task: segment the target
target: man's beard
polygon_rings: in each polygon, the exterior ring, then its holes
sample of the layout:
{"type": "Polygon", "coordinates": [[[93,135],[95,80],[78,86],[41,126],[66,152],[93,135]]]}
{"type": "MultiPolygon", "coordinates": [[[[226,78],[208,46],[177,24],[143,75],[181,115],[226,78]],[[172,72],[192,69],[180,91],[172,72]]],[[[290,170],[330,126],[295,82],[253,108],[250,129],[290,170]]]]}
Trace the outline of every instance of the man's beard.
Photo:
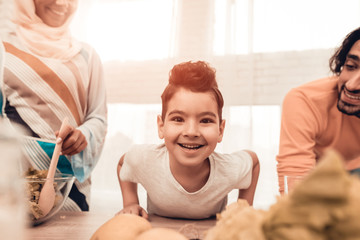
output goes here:
{"type": "MultiPolygon", "coordinates": [[[[338,110],[343,113],[348,115],[352,115],[356,116],[360,118],[360,105],[355,105],[345,102],[341,100],[341,94],[345,94],[344,91],[345,86],[344,84],[341,88],[340,93],[339,91],[337,106],[338,110]]],[[[352,91],[350,91],[346,89],[346,91],[350,92],[352,91]]],[[[358,92],[360,91],[355,91],[358,92]]]]}

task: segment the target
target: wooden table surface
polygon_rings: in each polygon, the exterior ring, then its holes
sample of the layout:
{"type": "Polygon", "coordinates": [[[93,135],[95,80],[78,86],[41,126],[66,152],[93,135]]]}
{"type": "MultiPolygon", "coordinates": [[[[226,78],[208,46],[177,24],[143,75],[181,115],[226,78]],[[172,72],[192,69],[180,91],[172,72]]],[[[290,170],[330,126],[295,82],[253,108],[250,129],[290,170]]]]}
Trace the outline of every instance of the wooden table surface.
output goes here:
{"type": "MultiPolygon", "coordinates": [[[[30,227],[26,229],[26,240],[82,240],[89,240],[95,231],[103,224],[115,215],[87,212],[60,212],[50,220],[38,226],[30,227]]],[[[165,218],[153,215],[150,215],[149,220],[153,227],[162,227],[174,229],[180,232],[188,238],[191,239],[204,239],[205,231],[215,225],[216,221],[215,219],[198,220],[189,220],[165,218]]]]}

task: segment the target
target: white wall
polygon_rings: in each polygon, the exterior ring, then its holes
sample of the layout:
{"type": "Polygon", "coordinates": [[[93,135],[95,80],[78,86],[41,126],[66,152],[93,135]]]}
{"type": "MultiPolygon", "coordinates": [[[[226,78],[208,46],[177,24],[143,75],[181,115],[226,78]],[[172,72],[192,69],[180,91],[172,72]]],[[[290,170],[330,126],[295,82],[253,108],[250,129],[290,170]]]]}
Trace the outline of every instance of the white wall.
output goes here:
{"type": "Polygon", "coordinates": [[[219,86],[223,93],[226,105],[276,105],[281,104],[283,97],[288,90],[293,87],[309,81],[329,75],[328,60],[334,49],[326,49],[324,50],[316,50],[270,53],[256,53],[252,55],[245,55],[214,57],[182,57],[163,60],[136,62],[105,62],[105,71],[107,84],[108,100],[111,103],[121,102],[132,103],[160,103],[160,96],[168,80],[168,73],[174,64],[184,61],[195,60],[204,60],[210,62],[211,65],[217,69],[217,75],[219,86]]]}

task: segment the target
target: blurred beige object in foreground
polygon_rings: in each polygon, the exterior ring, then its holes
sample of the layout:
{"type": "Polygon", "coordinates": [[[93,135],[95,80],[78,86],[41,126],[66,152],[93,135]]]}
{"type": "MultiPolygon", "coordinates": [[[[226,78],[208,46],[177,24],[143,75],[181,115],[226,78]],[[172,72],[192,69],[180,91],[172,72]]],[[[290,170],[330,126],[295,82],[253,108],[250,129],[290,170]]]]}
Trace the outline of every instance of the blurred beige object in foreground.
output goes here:
{"type": "Polygon", "coordinates": [[[157,228],[153,228],[142,233],[138,236],[137,236],[135,240],[189,240],[185,236],[181,234],[177,231],[173,229],[159,227],[157,228]]]}
{"type": "Polygon", "coordinates": [[[294,240],[310,239],[313,240],[333,240],[337,239],[348,240],[360,239],[360,182],[358,177],[349,175],[344,167],[342,157],[334,151],[328,151],[320,161],[316,168],[299,183],[289,194],[278,199],[277,203],[271,206],[264,219],[263,229],[267,240],[275,240],[279,239],[294,240]]]}
{"type": "Polygon", "coordinates": [[[23,184],[23,180],[21,176],[20,169],[21,161],[23,156],[21,150],[21,141],[19,133],[6,121],[0,118],[0,155],[1,153],[0,162],[1,167],[0,170],[0,240],[20,240],[25,239],[24,233],[26,221],[25,206],[25,198],[23,184]]]}
{"type": "Polygon", "coordinates": [[[355,175],[351,175],[345,170],[342,157],[334,151],[328,151],[320,161],[316,168],[300,181],[289,194],[278,197],[277,202],[271,206],[268,211],[262,211],[256,210],[249,206],[246,201],[240,200],[236,203],[229,205],[222,213],[218,215],[218,220],[215,227],[209,229],[206,235],[205,240],[297,240],[360,240],[360,181],[359,177],[355,175]]]}
{"type": "Polygon", "coordinates": [[[137,215],[131,214],[120,214],[113,217],[99,227],[96,231],[92,236],[90,240],[134,240],[137,236],[146,231],[152,228],[150,222],[144,218],[137,215]]]}
{"type": "Polygon", "coordinates": [[[227,206],[225,210],[221,213],[217,215],[217,221],[216,226],[210,229],[206,234],[205,240],[265,240],[264,236],[261,229],[261,225],[264,217],[265,212],[262,210],[257,210],[252,207],[248,205],[247,200],[239,199],[238,201],[227,206]]]}

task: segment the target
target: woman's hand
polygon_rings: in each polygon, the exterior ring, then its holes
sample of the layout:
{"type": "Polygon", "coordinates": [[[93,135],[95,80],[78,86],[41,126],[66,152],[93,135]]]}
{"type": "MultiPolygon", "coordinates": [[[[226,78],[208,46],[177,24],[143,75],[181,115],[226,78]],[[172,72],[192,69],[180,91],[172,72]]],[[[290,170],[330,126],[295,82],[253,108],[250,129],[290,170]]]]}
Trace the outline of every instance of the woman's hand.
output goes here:
{"type": "Polygon", "coordinates": [[[57,138],[61,138],[62,142],[63,140],[61,154],[64,155],[73,155],[79,153],[86,148],[87,144],[87,141],[85,137],[80,130],[79,130],[75,128],[70,125],[68,125],[62,133],[61,132],[62,136],[59,136],[59,131],[56,131],[55,134],[57,138]]]}
{"type": "Polygon", "coordinates": [[[116,214],[116,215],[121,214],[126,214],[124,213],[131,214],[132,214],[140,216],[146,219],[148,219],[148,215],[147,213],[140,205],[136,204],[132,204],[128,206],[123,208],[121,211],[116,214]]]}

